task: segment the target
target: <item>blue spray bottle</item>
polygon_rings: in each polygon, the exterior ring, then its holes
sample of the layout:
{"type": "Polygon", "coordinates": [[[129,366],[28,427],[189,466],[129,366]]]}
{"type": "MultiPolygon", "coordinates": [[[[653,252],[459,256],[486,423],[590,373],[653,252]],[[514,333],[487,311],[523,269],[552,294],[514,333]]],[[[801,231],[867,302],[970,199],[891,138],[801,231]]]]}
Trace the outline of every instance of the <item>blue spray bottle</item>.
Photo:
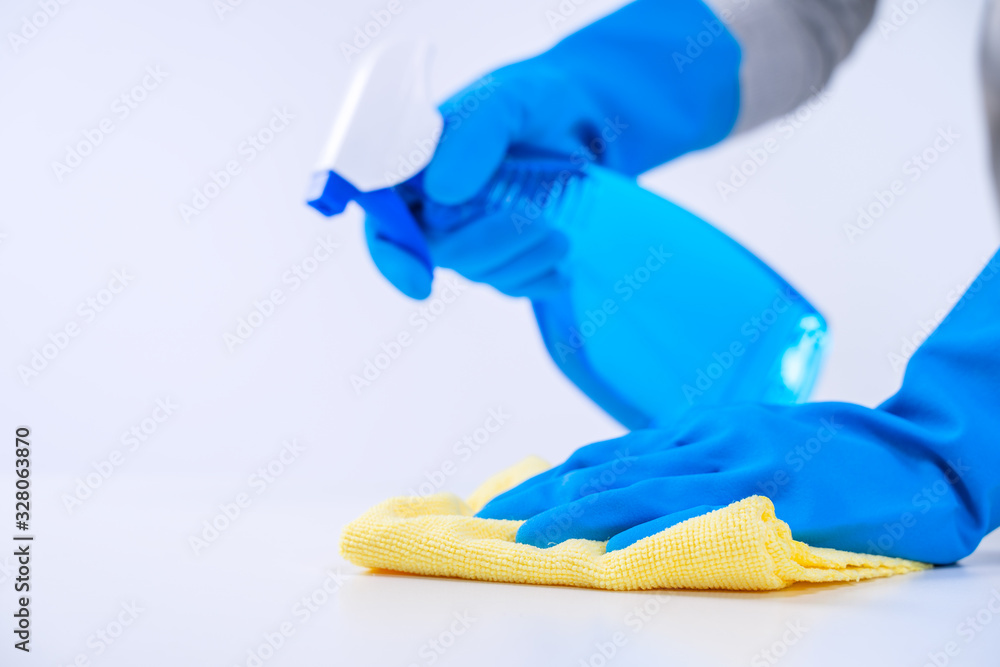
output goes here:
{"type": "Polygon", "coordinates": [[[797,291],[747,249],[700,218],[644,189],[631,179],[596,165],[550,157],[509,157],[479,196],[459,206],[437,205],[422,198],[422,173],[441,134],[443,119],[424,94],[428,47],[422,43],[389,45],[363,67],[352,85],[316,171],[308,203],[327,216],[340,214],[352,200],[391,224],[383,231],[398,248],[414,257],[430,275],[434,267],[425,239],[425,229],[457,227],[484,214],[509,213],[512,225],[548,224],[568,237],[570,250],[558,267],[566,286],[556,295],[532,303],[546,349],[563,373],[609,414],[631,429],[668,424],[692,406],[748,401],[788,403],[806,400],[817,378],[827,337],[825,320],[797,291]]]}

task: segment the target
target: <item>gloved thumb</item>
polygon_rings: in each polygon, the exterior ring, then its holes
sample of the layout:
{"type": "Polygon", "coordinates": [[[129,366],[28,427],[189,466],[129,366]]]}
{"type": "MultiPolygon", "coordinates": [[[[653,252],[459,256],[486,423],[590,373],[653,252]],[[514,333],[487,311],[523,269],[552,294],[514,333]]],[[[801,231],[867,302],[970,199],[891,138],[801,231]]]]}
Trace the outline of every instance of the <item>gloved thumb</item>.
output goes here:
{"type": "Polygon", "coordinates": [[[388,281],[405,295],[414,299],[425,299],[430,295],[433,276],[425,262],[410,251],[394,242],[380,231],[380,220],[376,215],[368,214],[365,220],[365,233],[370,254],[377,268],[388,281]]]}
{"type": "Polygon", "coordinates": [[[518,117],[512,101],[482,81],[457,95],[441,109],[445,124],[440,142],[424,176],[425,193],[431,199],[441,204],[454,205],[468,201],[486,186],[503,161],[517,130],[518,117]]]}

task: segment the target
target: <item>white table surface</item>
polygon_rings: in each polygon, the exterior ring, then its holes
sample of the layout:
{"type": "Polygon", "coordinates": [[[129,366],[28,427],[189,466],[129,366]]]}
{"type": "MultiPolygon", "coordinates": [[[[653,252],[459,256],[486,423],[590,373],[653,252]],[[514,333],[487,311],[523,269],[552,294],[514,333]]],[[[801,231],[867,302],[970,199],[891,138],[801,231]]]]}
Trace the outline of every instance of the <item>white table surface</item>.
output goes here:
{"type": "Polygon", "coordinates": [[[762,651],[775,650],[782,665],[922,665],[952,642],[959,648],[950,665],[992,665],[1000,653],[1000,610],[1000,588],[1000,535],[994,535],[960,565],[868,582],[825,585],[799,584],[783,591],[763,593],[695,592],[626,593],[447,580],[371,573],[346,563],[337,554],[337,538],[363,491],[346,498],[334,489],[303,488],[300,482],[309,472],[291,469],[197,557],[187,541],[213,513],[204,504],[176,496],[179,488],[203,490],[212,480],[166,476],[122,480],[72,517],[61,512],[39,526],[35,574],[41,586],[35,598],[37,650],[29,664],[68,666],[80,653],[101,666],[148,664],[247,665],[248,655],[288,622],[293,630],[266,665],[580,665],[621,633],[611,665],[771,665],[762,651]],[[143,609],[116,642],[98,656],[96,633],[115,621],[123,602],[143,609]],[[959,626],[979,613],[990,621],[981,626],[959,626]],[[303,598],[313,598],[314,612],[304,615],[303,598]],[[449,645],[437,652],[430,642],[449,645]]]}

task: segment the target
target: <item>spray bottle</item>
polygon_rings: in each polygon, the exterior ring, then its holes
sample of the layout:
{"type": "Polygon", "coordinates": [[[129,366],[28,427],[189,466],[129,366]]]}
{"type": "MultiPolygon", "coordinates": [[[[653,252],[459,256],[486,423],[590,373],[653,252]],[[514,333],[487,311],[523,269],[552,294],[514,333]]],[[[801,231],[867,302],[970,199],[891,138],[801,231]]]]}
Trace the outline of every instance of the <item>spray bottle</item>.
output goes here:
{"type": "Polygon", "coordinates": [[[730,237],[697,216],[640,187],[634,180],[596,165],[552,157],[509,156],[486,188],[470,201],[454,207],[435,204],[422,195],[422,173],[442,132],[443,118],[425,94],[429,47],[423,42],[394,44],[384,49],[360,70],[349,90],[315,174],[307,202],[326,216],[339,215],[351,200],[392,223],[385,232],[396,246],[413,256],[432,275],[434,268],[423,230],[459,226],[485,213],[508,212],[513,225],[544,224],[553,226],[569,238],[569,252],[558,268],[567,285],[557,296],[533,301],[533,309],[546,349],[561,371],[599,406],[631,430],[670,423],[692,407],[746,401],[789,403],[806,400],[817,378],[827,338],[826,321],[809,302],[772,269],[730,237]]]}

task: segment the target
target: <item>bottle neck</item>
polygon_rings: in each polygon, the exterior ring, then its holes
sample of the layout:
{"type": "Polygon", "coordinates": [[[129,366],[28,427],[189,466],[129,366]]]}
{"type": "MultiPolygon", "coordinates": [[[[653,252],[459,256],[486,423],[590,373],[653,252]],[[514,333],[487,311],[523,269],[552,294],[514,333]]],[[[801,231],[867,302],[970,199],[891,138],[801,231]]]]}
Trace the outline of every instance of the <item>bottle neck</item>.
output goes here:
{"type": "Polygon", "coordinates": [[[540,222],[552,223],[558,219],[571,215],[575,199],[572,195],[581,180],[586,177],[586,170],[565,160],[517,158],[508,158],[501,166],[488,185],[470,201],[459,205],[449,206],[441,205],[422,197],[415,203],[413,188],[419,188],[419,180],[404,185],[412,189],[403,197],[409,201],[422,225],[431,229],[446,231],[456,229],[482,217],[509,214],[513,225],[520,231],[525,227],[540,222]]]}

